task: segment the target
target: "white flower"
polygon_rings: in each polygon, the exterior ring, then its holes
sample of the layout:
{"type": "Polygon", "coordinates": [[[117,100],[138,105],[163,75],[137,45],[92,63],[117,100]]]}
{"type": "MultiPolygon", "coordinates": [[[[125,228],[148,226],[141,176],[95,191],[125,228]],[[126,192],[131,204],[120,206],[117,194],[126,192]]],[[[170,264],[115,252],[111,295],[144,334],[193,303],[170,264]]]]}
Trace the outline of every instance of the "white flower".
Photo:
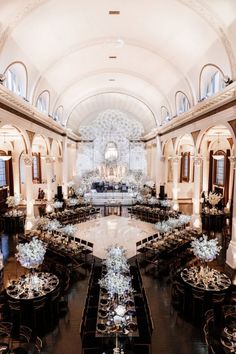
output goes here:
{"type": "Polygon", "coordinates": [[[200,260],[208,262],[214,260],[219,253],[221,249],[221,246],[218,246],[218,241],[219,240],[215,239],[208,240],[208,237],[205,235],[199,239],[197,239],[191,242],[191,245],[194,255],[200,259],[200,260]]]}
{"type": "Polygon", "coordinates": [[[60,222],[56,219],[55,219],[51,221],[50,221],[48,225],[48,231],[56,231],[62,226],[60,222]]]}
{"type": "Polygon", "coordinates": [[[213,193],[215,192],[211,192],[209,193],[209,197],[208,199],[209,203],[213,206],[217,205],[222,198],[222,195],[221,194],[213,193]]]}
{"type": "Polygon", "coordinates": [[[40,230],[44,230],[45,232],[48,228],[48,224],[49,226],[50,221],[49,219],[45,217],[41,217],[37,222],[36,227],[40,230]]]}
{"type": "Polygon", "coordinates": [[[124,295],[125,292],[130,291],[132,290],[131,285],[131,277],[127,276],[125,276],[119,273],[115,273],[112,271],[108,271],[106,275],[101,279],[99,281],[100,286],[105,288],[111,296],[115,295],[116,294],[120,295],[124,295]]]}
{"type": "Polygon", "coordinates": [[[159,202],[159,201],[157,198],[153,197],[152,197],[148,200],[148,204],[155,205],[153,204],[158,204],[159,202]]]}
{"type": "Polygon", "coordinates": [[[164,221],[162,222],[158,222],[155,224],[155,228],[161,233],[166,233],[171,231],[173,229],[164,221]]]}
{"type": "Polygon", "coordinates": [[[62,233],[68,236],[74,236],[77,229],[75,228],[77,227],[72,224],[69,224],[67,225],[61,229],[62,233]]]}
{"type": "Polygon", "coordinates": [[[18,252],[16,254],[16,259],[20,262],[23,267],[30,268],[34,268],[38,266],[43,263],[45,252],[46,254],[46,247],[44,243],[40,240],[34,237],[29,243],[21,244],[17,245],[16,247],[18,252]]]}
{"type": "Polygon", "coordinates": [[[51,205],[56,209],[58,209],[63,207],[63,203],[64,202],[56,201],[51,205]]]}
{"type": "Polygon", "coordinates": [[[15,195],[16,196],[8,196],[6,202],[7,203],[9,208],[12,207],[14,208],[15,207],[18,205],[19,205],[20,201],[20,197],[15,195]]]}
{"type": "Polygon", "coordinates": [[[74,186],[75,185],[74,180],[73,182],[72,180],[67,183],[68,188],[70,188],[74,186]]]}
{"type": "Polygon", "coordinates": [[[182,225],[184,225],[188,224],[191,220],[191,216],[187,215],[181,214],[178,219],[181,224],[182,222],[182,225]]]}
{"type": "Polygon", "coordinates": [[[78,199],[76,198],[69,198],[67,203],[68,203],[69,206],[74,206],[78,204],[78,199]]]}
{"type": "Polygon", "coordinates": [[[160,200],[160,205],[163,207],[171,207],[171,202],[168,200],[160,200]]]}

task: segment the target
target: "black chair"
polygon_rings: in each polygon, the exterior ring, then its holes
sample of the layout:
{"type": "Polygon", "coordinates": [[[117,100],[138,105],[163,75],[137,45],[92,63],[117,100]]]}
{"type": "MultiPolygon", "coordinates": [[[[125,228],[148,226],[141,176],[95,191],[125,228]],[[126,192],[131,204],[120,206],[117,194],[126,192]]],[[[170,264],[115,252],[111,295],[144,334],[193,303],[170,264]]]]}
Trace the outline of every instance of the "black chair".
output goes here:
{"type": "Polygon", "coordinates": [[[47,329],[46,310],[45,305],[46,307],[46,298],[44,297],[42,298],[33,300],[33,326],[34,334],[45,334],[45,330],[47,329]]]}

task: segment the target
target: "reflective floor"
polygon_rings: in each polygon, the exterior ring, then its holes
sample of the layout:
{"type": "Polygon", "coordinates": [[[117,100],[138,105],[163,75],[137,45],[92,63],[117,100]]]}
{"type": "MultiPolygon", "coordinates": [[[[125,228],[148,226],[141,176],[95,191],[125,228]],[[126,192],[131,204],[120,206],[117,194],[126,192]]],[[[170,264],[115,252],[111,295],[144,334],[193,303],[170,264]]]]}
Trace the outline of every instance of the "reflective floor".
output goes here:
{"type": "MultiPolygon", "coordinates": [[[[170,302],[170,285],[165,279],[159,280],[147,275],[142,274],[143,282],[147,295],[154,325],[154,329],[152,339],[152,354],[207,354],[208,352],[203,340],[203,334],[201,330],[184,321],[171,311],[170,302]]],[[[88,278],[89,273],[82,269],[80,278],[72,287],[69,296],[69,310],[65,317],[61,318],[58,326],[54,331],[43,338],[44,347],[43,354],[82,354],[80,335],[80,323],[86,295],[88,278]]],[[[12,236],[2,235],[1,242],[5,260],[4,283],[7,284],[10,279],[15,278],[24,272],[24,269],[19,266],[14,260],[15,246],[17,240],[17,236],[12,236]]]]}
{"type": "Polygon", "coordinates": [[[77,228],[78,230],[75,236],[84,239],[93,243],[94,245],[93,252],[96,257],[103,259],[106,253],[106,250],[109,246],[118,244],[126,249],[128,258],[135,256],[136,252],[136,242],[145,238],[157,232],[153,224],[125,217],[110,215],[111,216],[104,217],[78,224],[77,228]]]}

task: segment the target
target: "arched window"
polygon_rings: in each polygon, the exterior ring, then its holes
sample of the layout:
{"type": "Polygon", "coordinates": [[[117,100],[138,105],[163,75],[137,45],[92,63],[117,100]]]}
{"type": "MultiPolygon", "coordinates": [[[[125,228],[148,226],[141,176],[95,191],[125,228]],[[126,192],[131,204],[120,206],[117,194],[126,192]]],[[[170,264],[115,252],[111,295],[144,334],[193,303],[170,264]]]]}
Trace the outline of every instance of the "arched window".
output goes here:
{"type": "Polygon", "coordinates": [[[11,65],[10,65],[6,71],[5,70],[5,75],[6,79],[4,82],[4,84],[8,89],[16,94],[21,97],[26,98],[27,84],[27,75],[25,66],[21,63],[15,63],[11,65]]]}
{"type": "Polygon", "coordinates": [[[44,91],[39,95],[37,100],[36,102],[36,106],[39,111],[43,113],[48,115],[49,111],[49,106],[50,96],[48,91],[44,91]]]}
{"type": "Polygon", "coordinates": [[[189,101],[187,97],[184,93],[180,92],[177,92],[176,97],[176,105],[177,115],[180,115],[188,111],[190,107],[189,101]]]}
{"type": "Polygon", "coordinates": [[[213,156],[213,183],[217,186],[224,186],[225,182],[225,152],[221,150],[218,150],[213,156]],[[217,158],[216,160],[214,157],[215,155],[217,158]]]}
{"type": "Polygon", "coordinates": [[[56,121],[61,122],[63,117],[63,106],[58,106],[53,116],[53,119],[56,121]]]}
{"type": "Polygon", "coordinates": [[[171,119],[169,112],[165,106],[162,106],[161,109],[161,120],[162,124],[164,124],[170,121],[171,119]]]}
{"type": "Polygon", "coordinates": [[[33,153],[32,156],[32,177],[33,183],[41,183],[41,166],[40,153],[33,153]]]}
{"type": "Polygon", "coordinates": [[[224,78],[223,72],[220,69],[213,65],[206,65],[202,70],[201,74],[200,75],[200,100],[206,99],[207,98],[222,90],[226,85],[226,81],[225,83],[224,78]]]}
{"type": "MultiPolygon", "coordinates": [[[[6,161],[5,161],[1,159],[0,160],[0,187],[5,186],[7,185],[7,181],[6,168],[6,161]]],[[[7,154],[3,151],[0,151],[0,155],[5,155],[7,154]]]]}

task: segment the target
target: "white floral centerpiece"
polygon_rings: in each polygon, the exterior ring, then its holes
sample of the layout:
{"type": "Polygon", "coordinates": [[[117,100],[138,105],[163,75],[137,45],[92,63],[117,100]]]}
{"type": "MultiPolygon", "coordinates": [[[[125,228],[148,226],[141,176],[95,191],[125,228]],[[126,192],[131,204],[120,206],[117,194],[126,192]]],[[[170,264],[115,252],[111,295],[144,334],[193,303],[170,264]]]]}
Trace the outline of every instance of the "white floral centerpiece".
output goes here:
{"type": "Polygon", "coordinates": [[[18,206],[20,202],[20,197],[15,195],[13,196],[8,196],[6,201],[6,205],[7,204],[9,208],[14,208],[18,206]]]}
{"type": "Polygon", "coordinates": [[[207,235],[203,235],[202,237],[191,242],[191,244],[192,250],[195,256],[200,260],[204,262],[209,262],[214,260],[219,253],[222,247],[217,245],[219,244],[217,239],[213,239],[209,240],[208,239],[207,235]]]}
{"type": "Polygon", "coordinates": [[[77,229],[75,225],[71,224],[69,224],[67,225],[61,229],[62,233],[66,235],[67,236],[74,236],[76,232],[77,229]]]}
{"type": "Polygon", "coordinates": [[[107,273],[104,277],[99,280],[99,285],[107,290],[111,297],[112,296],[116,295],[120,296],[123,295],[127,292],[131,291],[132,290],[131,285],[131,278],[130,276],[126,276],[119,273],[115,273],[111,270],[107,272],[107,273]]]}
{"type": "Polygon", "coordinates": [[[219,194],[213,192],[210,192],[209,195],[208,199],[209,203],[213,206],[211,207],[215,207],[219,202],[222,198],[222,196],[223,195],[219,194]]]}
{"type": "Polygon", "coordinates": [[[50,221],[48,225],[48,231],[52,232],[56,231],[60,228],[61,228],[62,225],[61,224],[57,219],[53,219],[55,220],[50,221]]]}
{"type": "Polygon", "coordinates": [[[155,224],[155,228],[161,233],[167,233],[171,231],[173,229],[164,221],[160,222],[158,222],[155,224]]]}
{"type": "Polygon", "coordinates": [[[70,206],[74,206],[78,204],[78,199],[76,198],[69,198],[67,202],[68,205],[70,206]]]}
{"type": "Polygon", "coordinates": [[[186,225],[190,223],[191,219],[191,216],[189,215],[181,214],[178,219],[179,221],[182,225],[186,225]]]}
{"type": "Polygon", "coordinates": [[[35,237],[29,243],[21,244],[17,245],[17,249],[16,258],[24,268],[36,268],[41,264],[43,263],[44,258],[46,251],[46,245],[40,240],[35,237]]]}
{"type": "Polygon", "coordinates": [[[56,201],[51,205],[55,208],[53,209],[59,209],[63,207],[63,202],[57,201],[56,201]]]}
{"type": "Polygon", "coordinates": [[[170,208],[171,207],[171,203],[170,200],[166,199],[165,200],[161,200],[159,201],[160,205],[164,208],[170,208]]]}
{"type": "Polygon", "coordinates": [[[45,217],[41,217],[41,219],[40,217],[36,224],[36,227],[40,230],[46,231],[48,228],[50,221],[49,219],[45,217]]]}
{"type": "Polygon", "coordinates": [[[108,271],[112,270],[113,272],[118,273],[116,272],[125,273],[129,271],[129,265],[127,261],[126,252],[122,247],[115,245],[117,246],[110,246],[107,250],[107,254],[106,258],[103,262],[106,266],[108,271]]]}
{"type": "Polygon", "coordinates": [[[166,222],[168,226],[169,226],[173,229],[177,228],[182,226],[181,220],[180,222],[179,219],[175,218],[169,218],[166,222]]]}

